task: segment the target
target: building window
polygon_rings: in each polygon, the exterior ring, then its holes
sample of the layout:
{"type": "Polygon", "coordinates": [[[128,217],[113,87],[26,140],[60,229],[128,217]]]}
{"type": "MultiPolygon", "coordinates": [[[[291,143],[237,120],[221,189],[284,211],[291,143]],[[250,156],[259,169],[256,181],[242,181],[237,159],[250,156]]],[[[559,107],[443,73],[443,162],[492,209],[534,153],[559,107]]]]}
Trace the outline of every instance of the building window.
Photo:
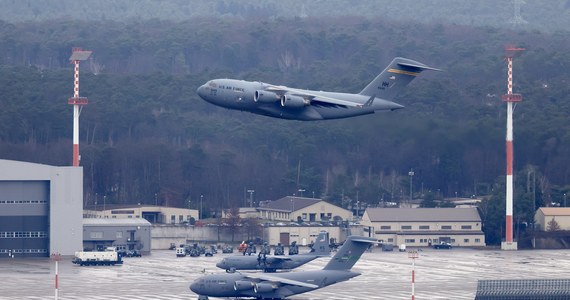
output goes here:
{"type": "Polygon", "coordinates": [[[443,230],[451,230],[452,228],[452,226],[450,225],[442,225],[441,228],[443,230]]]}
{"type": "Polygon", "coordinates": [[[184,216],[183,215],[179,215],[179,223],[182,223],[184,220],[184,216]]]}
{"type": "Polygon", "coordinates": [[[128,218],[132,218],[132,215],[128,215],[128,218]]]}
{"type": "Polygon", "coordinates": [[[401,228],[403,230],[411,230],[412,228],[412,226],[410,225],[402,225],[401,228]]]}
{"type": "Polygon", "coordinates": [[[470,225],[463,225],[462,224],[461,229],[468,230],[472,229],[472,226],[470,225]]]}
{"type": "Polygon", "coordinates": [[[430,226],[428,225],[420,225],[419,228],[421,230],[429,230],[430,228],[430,226]]]}
{"type": "Polygon", "coordinates": [[[481,240],[477,238],[476,240],[475,238],[475,243],[481,243],[481,240]]]}
{"type": "Polygon", "coordinates": [[[469,239],[464,239],[463,243],[464,242],[465,243],[469,243],[469,239]]]}
{"type": "Polygon", "coordinates": [[[122,238],[123,236],[123,232],[121,231],[117,231],[116,234],[116,238],[122,238]]]}
{"type": "Polygon", "coordinates": [[[99,232],[93,231],[94,232],[90,232],[90,238],[93,239],[99,239],[103,238],[103,232],[99,232]]]}
{"type": "Polygon", "coordinates": [[[405,243],[415,243],[415,239],[405,239],[405,243]]]}
{"type": "Polygon", "coordinates": [[[175,215],[171,215],[171,224],[175,224],[176,220],[176,216],[175,215]]]}
{"type": "Polygon", "coordinates": [[[383,230],[390,230],[391,228],[391,226],[389,226],[383,225],[385,226],[381,226],[380,229],[383,230]]]}
{"type": "Polygon", "coordinates": [[[305,220],[307,219],[307,213],[302,213],[302,219],[305,220]]]}

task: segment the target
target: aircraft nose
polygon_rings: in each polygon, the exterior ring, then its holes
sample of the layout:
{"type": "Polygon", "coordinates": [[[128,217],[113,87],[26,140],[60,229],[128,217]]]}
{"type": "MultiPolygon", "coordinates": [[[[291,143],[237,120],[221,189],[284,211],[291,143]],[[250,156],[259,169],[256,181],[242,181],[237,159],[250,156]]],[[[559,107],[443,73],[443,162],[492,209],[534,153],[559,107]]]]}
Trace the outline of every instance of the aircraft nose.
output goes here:
{"type": "Polygon", "coordinates": [[[200,86],[197,90],[197,93],[200,97],[204,98],[204,97],[206,94],[206,89],[207,89],[205,85],[200,86]]]}
{"type": "Polygon", "coordinates": [[[225,268],[225,260],[223,260],[219,262],[216,264],[216,267],[223,269],[225,268]]]}
{"type": "Polygon", "coordinates": [[[190,290],[194,292],[195,293],[200,293],[199,289],[198,288],[198,284],[197,282],[193,282],[190,286],[190,290]]]}

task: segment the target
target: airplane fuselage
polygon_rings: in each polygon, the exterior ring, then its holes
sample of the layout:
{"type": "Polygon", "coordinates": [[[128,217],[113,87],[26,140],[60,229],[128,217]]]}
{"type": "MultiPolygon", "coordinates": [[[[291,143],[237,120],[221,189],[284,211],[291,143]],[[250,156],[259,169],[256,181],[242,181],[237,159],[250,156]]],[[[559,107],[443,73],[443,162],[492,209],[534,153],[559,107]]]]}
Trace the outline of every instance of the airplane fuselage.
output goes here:
{"type": "Polygon", "coordinates": [[[296,268],[317,258],[319,256],[313,255],[299,255],[286,257],[272,256],[268,256],[264,258],[257,256],[230,256],[225,258],[216,265],[219,268],[227,270],[264,270],[269,272],[273,272],[277,270],[288,270],[296,268]]]}
{"type": "Polygon", "coordinates": [[[315,288],[292,285],[286,285],[283,289],[281,284],[277,282],[269,282],[253,279],[243,275],[239,272],[233,273],[206,275],[198,279],[190,285],[190,289],[195,293],[199,295],[205,295],[213,297],[251,297],[273,299],[271,298],[279,299],[311,291],[353,278],[360,275],[360,273],[349,271],[335,271],[331,270],[327,271],[319,270],[314,271],[295,272],[285,273],[276,273],[272,276],[316,285],[319,286],[315,288]]]}
{"type": "MultiPolygon", "coordinates": [[[[198,88],[198,93],[201,98],[211,103],[228,109],[239,110],[272,117],[285,119],[304,120],[302,121],[345,118],[375,113],[376,110],[392,110],[404,107],[393,102],[375,98],[370,106],[354,107],[349,107],[321,102],[311,102],[304,99],[305,103],[300,103],[300,97],[293,98],[298,102],[289,104],[286,102],[282,104],[280,95],[266,90],[273,85],[261,82],[255,82],[231,79],[216,79],[210,81],[198,88]],[[265,91],[266,97],[256,101],[256,92],[265,91]]],[[[371,97],[366,95],[319,91],[307,90],[303,90],[304,92],[328,98],[340,99],[364,105],[371,97]]]]}

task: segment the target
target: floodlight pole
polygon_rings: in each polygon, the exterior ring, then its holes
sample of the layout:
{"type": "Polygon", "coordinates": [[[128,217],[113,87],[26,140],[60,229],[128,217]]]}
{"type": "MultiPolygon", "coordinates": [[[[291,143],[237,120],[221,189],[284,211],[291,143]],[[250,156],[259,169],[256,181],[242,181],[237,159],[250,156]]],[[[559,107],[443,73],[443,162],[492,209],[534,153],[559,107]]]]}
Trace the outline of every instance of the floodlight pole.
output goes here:
{"type": "Polygon", "coordinates": [[[507,47],[505,58],[508,64],[508,77],[507,94],[502,96],[503,101],[507,102],[506,147],[506,221],[505,240],[501,245],[502,250],[517,250],[517,243],[513,241],[513,158],[513,114],[514,110],[513,103],[522,102],[522,95],[518,94],[513,94],[513,57],[517,56],[524,50],[523,48],[507,47]]]}
{"type": "Polygon", "coordinates": [[[79,106],[87,105],[88,101],[87,97],[79,97],[79,65],[80,61],[83,61],[88,59],[92,53],[92,51],[85,51],[78,47],[74,47],[72,50],[72,54],[70,58],[70,62],[74,65],[74,90],[73,97],[68,99],[68,104],[73,105],[74,109],[73,118],[73,166],[79,166],[80,157],[79,150],[79,118],[81,110],[79,106]]]}
{"type": "Polygon", "coordinates": [[[415,300],[415,259],[419,258],[419,253],[416,251],[410,251],[408,252],[409,258],[413,259],[412,260],[412,278],[411,276],[412,282],[412,294],[411,299],[414,300],[415,300]]]}

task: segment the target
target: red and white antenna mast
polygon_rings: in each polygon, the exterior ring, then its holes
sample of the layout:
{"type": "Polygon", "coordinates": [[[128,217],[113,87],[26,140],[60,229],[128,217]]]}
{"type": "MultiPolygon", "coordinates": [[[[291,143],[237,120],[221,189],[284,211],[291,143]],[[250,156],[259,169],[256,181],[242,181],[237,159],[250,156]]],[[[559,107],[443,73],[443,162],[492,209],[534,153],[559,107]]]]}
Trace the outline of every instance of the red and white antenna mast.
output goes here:
{"type": "Polygon", "coordinates": [[[79,65],[80,61],[84,61],[88,59],[92,53],[92,51],[86,51],[74,46],[72,49],[72,54],[70,58],[70,62],[74,65],[74,90],[73,97],[68,99],[68,104],[73,105],[74,109],[73,120],[73,166],[79,166],[80,155],[79,154],[79,116],[81,111],[80,106],[87,105],[88,101],[87,97],[79,97],[79,65]]]}
{"type": "Polygon", "coordinates": [[[507,94],[502,96],[503,101],[507,102],[507,115],[506,148],[506,222],[505,239],[501,246],[501,249],[506,250],[518,250],[517,242],[513,241],[513,109],[513,103],[522,102],[522,94],[513,94],[513,57],[520,55],[524,48],[509,47],[506,48],[505,57],[508,64],[508,79],[507,94]]]}

